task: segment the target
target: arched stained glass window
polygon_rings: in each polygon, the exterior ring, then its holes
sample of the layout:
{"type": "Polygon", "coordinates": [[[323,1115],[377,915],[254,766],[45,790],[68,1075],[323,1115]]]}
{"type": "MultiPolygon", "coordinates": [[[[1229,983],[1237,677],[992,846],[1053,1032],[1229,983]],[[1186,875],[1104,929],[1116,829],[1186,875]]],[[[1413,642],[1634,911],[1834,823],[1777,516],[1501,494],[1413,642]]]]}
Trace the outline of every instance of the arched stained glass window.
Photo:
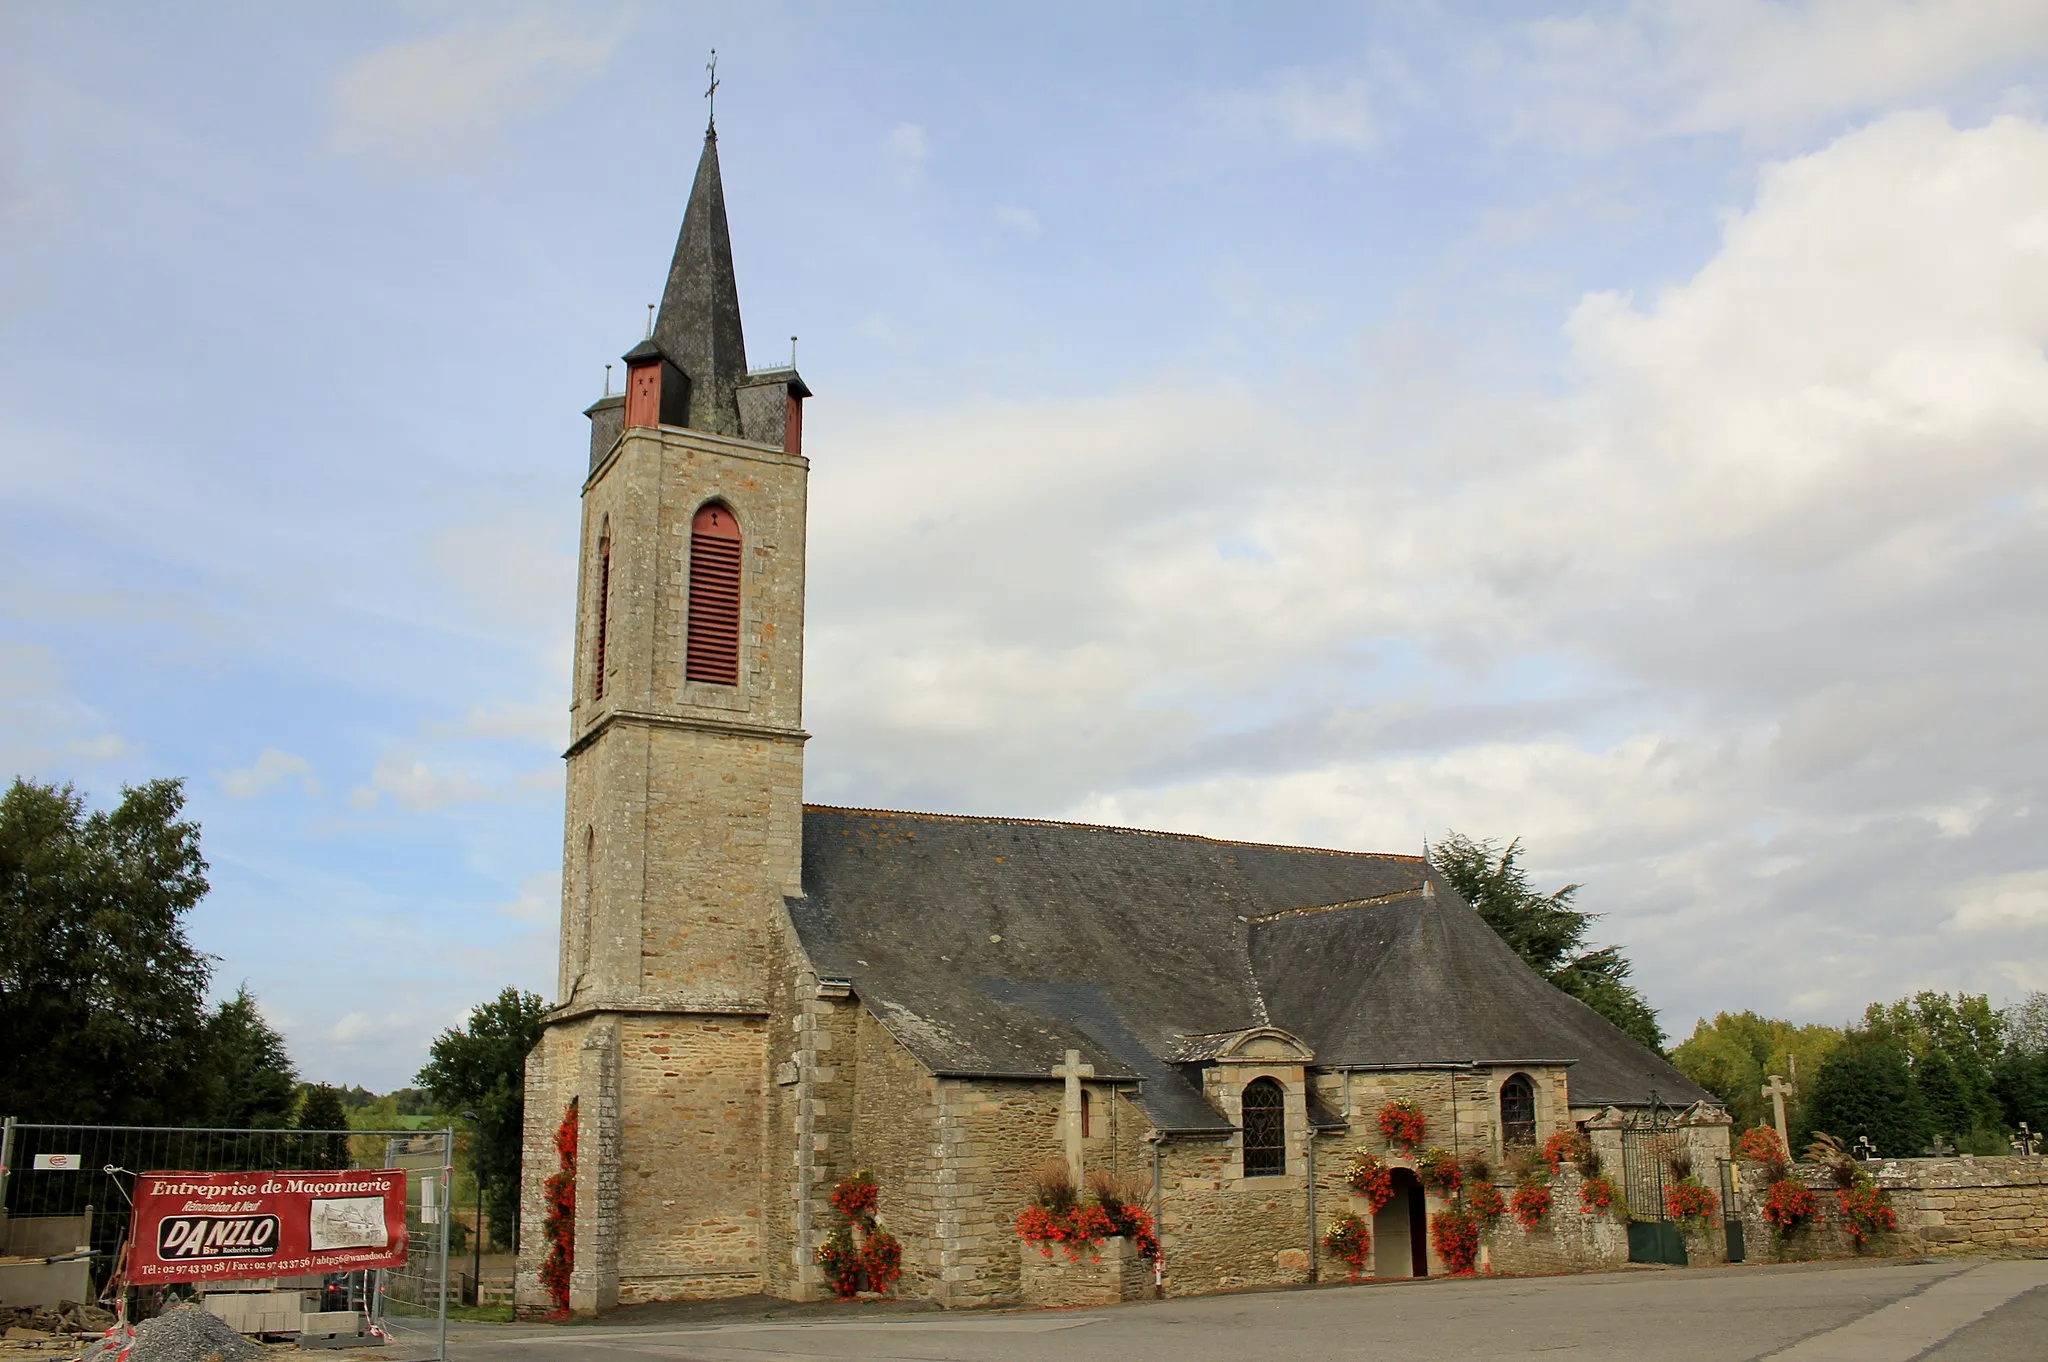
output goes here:
{"type": "Polygon", "coordinates": [[[742,544],[739,527],[729,507],[713,502],[699,509],[693,520],[690,551],[686,665],[686,676],[689,681],[734,686],[739,683],[740,607],[742,544]]]}
{"type": "Polygon", "coordinates": [[[1536,1143],[1536,1125],[1535,1094],[1533,1082],[1524,1074],[1511,1075],[1503,1084],[1500,1093],[1501,1126],[1503,1142],[1508,1145],[1526,1145],[1536,1143]]]}
{"type": "Polygon", "coordinates": [[[1258,1078],[1247,1085],[1242,1094],[1243,1172],[1245,1177],[1283,1175],[1286,1171],[1285,1096],[1281,1084],[1270,1078],[1258,1078]]]}

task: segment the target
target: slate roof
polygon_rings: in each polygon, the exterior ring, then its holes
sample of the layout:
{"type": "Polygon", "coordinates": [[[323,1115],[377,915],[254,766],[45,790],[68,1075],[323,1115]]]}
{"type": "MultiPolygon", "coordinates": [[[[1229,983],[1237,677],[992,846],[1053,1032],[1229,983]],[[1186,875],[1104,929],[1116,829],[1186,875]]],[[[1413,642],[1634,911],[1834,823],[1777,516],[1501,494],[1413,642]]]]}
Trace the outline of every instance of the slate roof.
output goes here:
{"type": "Polygon", "coordinates": [[[735,391],[747,375],[745,348],[715,134],[708,129],[651,338],[654,347],[690,379],[688,427],[731,436],[742,435],[735,391]]]}
{"type": "Polygon", "coordinates": [[[1644,1105],[1652,1090],[1674,1106],[1713,1097],[1593,1012],[1535,975],[1420,857],[1257,845],[1176,834],[1036,821],[812,807],[804,811],[804,897],[788,903],[800,938],[820,975],[846,978],[877,1017],[930,1070],[942,1074],[1045,1078],[1067,1049],[1078,1049],[1100,1077],[1142,1080],[1141,1102],[1162,1129],[1189,1132],[1229,1128],[1200,1094],[1197,1057],[1221,1035],[1267,1024],[1286,1029],[1317,1051],[1317,1067],[1410,1067],[1469,1063],[1569,1063],[1573,1105],[1644,1105]]]}

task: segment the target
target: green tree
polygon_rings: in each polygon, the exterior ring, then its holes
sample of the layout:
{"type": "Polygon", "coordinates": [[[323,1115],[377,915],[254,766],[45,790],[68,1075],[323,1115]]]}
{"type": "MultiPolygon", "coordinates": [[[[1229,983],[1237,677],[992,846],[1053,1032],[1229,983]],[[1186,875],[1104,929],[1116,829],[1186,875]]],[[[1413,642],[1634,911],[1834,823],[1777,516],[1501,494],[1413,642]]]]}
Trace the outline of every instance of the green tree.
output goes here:
{"type": "Polygon", "coordinates": [[[473,1008],[465,1026],[445,1031],[432,1042],[429,1061],[415,1079],[445,1112],[473,1111],[477,1114],[474,1158],[484,1185],[492,1239],[507,1244],[517,1215],[521,1150],[524,1126],[524,1081],[526,1057],[539,1041],[544,1004],[539,995],[507,987],[495,1000],[473,1008]]]}
{"type": "Polygon", "coordinates": [[[1679,1070],[1721,1098],[1739,1130],[1770,1122],[1772,1107],[1761,1091],[1773,1073],[1792,1081],[1793,1093],[1787,1099],[1788,1130],[1801,1127],[1807,1093],[1818,1078],[1824,1060],[1843,1041],[1842,1029],[1816,1024],[1800,1025],[1748,1011],[1717,1014],[1711,1023],[1700,1019],[1690,1037],[1671,1051],[1670,1059],[1679,1070]]]}
{"type": "Polygon", "coordinates": [[[1652,1006],[1628,980],[1633,968],[1615,946],[1585,949],[1586,938],[1598,916],[1572,907],[1580,886],[1571,883],[1547,895],[1534,891],[1520,862],[1522,848],[1518,838],[1505,846],[1452,832],[1430,850],[1430,862],[1456,888],[1464,899],[1536,972],[1581,1001],[1648,1048],[1662,1052],[1665,1037],[1652,1006]]]}
{"type": "Polygon", "coordinates": [[[2037,1138],[2048,1132],[2048,994],[2037,990],[2021,1002],[2005,1009],[2000,1015],[2005,1047],[1993,1067],[1993,1083],[2004,1123],[2016,1129],[2023,1121],[2037,1138]]]}
{"type": "Polygon", "coordinates": [[[2006,1046],[2006,1026],[1985,995],[1947,994],[1925,991],[1887,1005],[1872,1004],[1865,1012],[1864,1031],[1903,1047],[1910,1057],[1914,1081],[1928,1110],[1933,1132],[1941,1134],[1962,1151],[1982,1154],[2004,1152],[2006,1145],[1994,1072],[2006,1046]]]}
{"type": "MultiPolygon", "coordinates": [[[[302,1131],[329,1132],[349,1130],[349,1121],[343,1093],[326,1084],[314,1084],[305,1089],[295,1124],[302,1131]]],[[[303,1143],[305,1158],[309,1167],[320,1169],[344,1169],[350,1167],[349,1138],[346,1134],[322,1133],[306,1137],[303,1143]]]]}
{"type": "Polygon", "coordinates": [[[254,997],[244,985],[207,1020],[205,1049],[211,1106],[210,1124],[229,1128],[282,1129],[289,1126],[297,1104],[296,1073],[282,1038],[261,1016],[254,997]]]}
{"type": "Polygon", "coordinates": [[[1857,1137],[1868,1134],[1882,1157],[1909,1157],[1921,1154],[1931,1134],[1925,1100],[1912,1079],[1907,1051],[1897,1041],[1854,1031],[1825,1059],[1806,1107],[1804,1126],[1794,1133],[1795,1148],[1801,1148],[1813,1133],[1826,1132],[1853,1147],[1857,1137]]]}
{"type": "Polygon", "coordinates": [[[183,919],[208,890],[197,824],[182,820],[183,790],[179,780],[158,780],[125,789],[115,809],[89,813],[74,788],[16,780],[0,800],[0,1109],[24,1119],[81,1123],[196,1124],[207,1118],[207,1094],[193,1082],[195,1055],[203,1054],[208,1029],[204,1005],[209,963],[186,939],[183,919]]]}

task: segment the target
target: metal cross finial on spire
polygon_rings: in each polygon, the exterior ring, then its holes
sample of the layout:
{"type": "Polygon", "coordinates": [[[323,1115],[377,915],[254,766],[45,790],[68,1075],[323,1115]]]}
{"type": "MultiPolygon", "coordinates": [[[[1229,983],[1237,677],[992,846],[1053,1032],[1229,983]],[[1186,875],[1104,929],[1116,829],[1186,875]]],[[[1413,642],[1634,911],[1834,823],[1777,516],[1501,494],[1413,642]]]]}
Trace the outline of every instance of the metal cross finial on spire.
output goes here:
{"type": "Polygon", "coordinates": [[[716,75],[716,51],[714,47],[706,69],[710,76],[710,82],[705,95],[708,103],[707,133],[715,133],[715,94],[720,85],[716,75]]]}

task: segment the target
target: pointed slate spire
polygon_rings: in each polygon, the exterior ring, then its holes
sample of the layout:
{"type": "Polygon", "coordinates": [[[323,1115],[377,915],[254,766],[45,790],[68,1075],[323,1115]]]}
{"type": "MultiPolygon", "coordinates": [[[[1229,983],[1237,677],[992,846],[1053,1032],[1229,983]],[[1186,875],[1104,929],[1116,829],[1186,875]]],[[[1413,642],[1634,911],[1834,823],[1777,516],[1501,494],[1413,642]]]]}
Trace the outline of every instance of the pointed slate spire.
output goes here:
{"type": "Polygon", "coordinates": [[[733,436],[742,434],[736,391],[748,368],[714,131],[708,130],[654,329],[653,344],[688,379],[688,427],[733,436]]]}

